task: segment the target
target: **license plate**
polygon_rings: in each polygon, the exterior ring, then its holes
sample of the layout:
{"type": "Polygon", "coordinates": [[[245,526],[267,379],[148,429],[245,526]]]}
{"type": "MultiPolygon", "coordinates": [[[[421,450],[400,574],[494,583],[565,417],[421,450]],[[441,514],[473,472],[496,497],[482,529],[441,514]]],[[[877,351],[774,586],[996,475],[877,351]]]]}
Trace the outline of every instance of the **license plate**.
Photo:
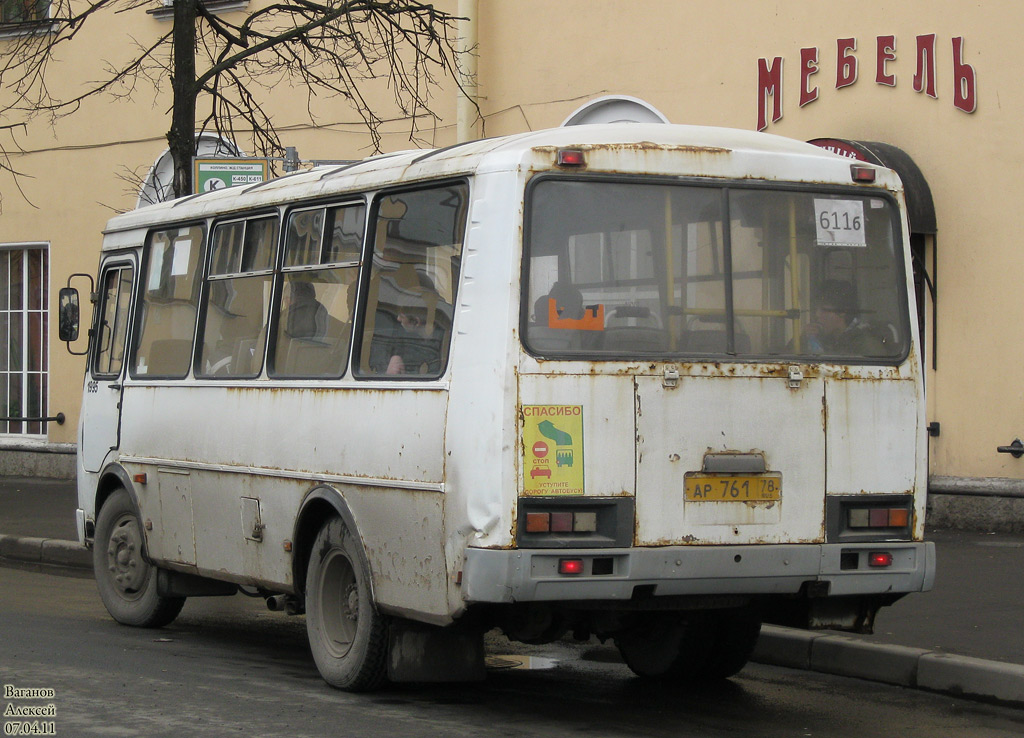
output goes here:
{"type": "Polygon", "coordinates": [[[685,500],[696,502],[734,502],[780,501],[782,492],[782,475],[777,473],[744,475],[688,473],[685,477],[685,500]]]}

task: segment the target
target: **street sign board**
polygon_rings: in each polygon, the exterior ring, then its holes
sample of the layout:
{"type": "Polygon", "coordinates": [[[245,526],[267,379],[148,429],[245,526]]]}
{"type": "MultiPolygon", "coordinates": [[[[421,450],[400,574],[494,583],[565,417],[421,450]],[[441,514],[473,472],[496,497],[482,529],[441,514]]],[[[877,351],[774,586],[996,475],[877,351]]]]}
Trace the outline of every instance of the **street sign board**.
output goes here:
{"type": "Polygon", "coordinates": [[[193,178],[195,194],[233,186],[264,182],[268,177],[268,161],[264,159],[242,158],[193,158],[194,169],[193,178]]]}

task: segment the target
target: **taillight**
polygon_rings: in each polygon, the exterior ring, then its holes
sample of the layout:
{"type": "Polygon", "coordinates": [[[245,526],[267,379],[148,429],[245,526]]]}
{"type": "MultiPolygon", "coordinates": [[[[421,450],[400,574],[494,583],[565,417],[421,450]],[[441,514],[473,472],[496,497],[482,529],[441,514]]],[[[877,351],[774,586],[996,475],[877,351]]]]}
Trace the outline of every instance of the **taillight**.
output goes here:
{"type": "Polygon", "coordinates": [[[597,530],[597,512],[587,512],[527,512],[526,517],[526,532],[531,533],[591,533],[597,530]]]}
{"type": "Polygon", "coordinates": [[[558,149],[556,157],[556,164],[561,167],[584,167],[586,163],[583,151],[578,149],[558,149]]]}
{"type": "Polygon", "coordinates": [[[584,561],[580,558],[561,558],[558,563],[558,573],[564,575],[581,575],[584,571],[584,561]]]}
{"type": "Polygon", "coordinates": [[[893,555],[888,552],[870,552],[868,556],[868,563],[870,567],[877,568],[882,568],[891,566],[893,562],[893,555]]]}
{"type": "Polygon", "coordinates": [[[910,510],[905,507],[873,507],[871,508],[853,508],[848,510],[848,526],[852,529],[906,528],[910,521],[910,510]]]}
{"type": "Polygon", "coordinates": [[[853,181],[860,182],[871,183],[875,181],[876,176],[875,169],[871,167],[855,164],[851,166],[851,174],[853,181]]]}

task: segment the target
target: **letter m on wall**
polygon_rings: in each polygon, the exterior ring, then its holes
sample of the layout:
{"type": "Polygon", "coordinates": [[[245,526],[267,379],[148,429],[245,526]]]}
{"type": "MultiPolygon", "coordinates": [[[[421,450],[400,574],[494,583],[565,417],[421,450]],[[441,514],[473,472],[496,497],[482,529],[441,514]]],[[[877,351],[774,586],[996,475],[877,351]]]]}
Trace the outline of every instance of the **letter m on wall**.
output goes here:
{"type": "Polygon", "coordinates": [[[768,126],[767,113],[767,97],[772,96],[773,109],[771,123],[777,122],[783,117],[782,108],[782,79],[783,57],[776,57],[770,61],[764,57],[758,60],[758,131],[764,130],[768,126]]]}

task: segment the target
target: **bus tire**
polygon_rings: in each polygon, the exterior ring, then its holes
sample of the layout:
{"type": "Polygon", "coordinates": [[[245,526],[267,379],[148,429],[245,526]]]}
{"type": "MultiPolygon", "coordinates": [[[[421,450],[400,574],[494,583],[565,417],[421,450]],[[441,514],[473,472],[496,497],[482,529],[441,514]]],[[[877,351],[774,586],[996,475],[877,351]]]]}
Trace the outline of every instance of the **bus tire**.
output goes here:
{"type": "Polygon", "coordinates": [[[383,685],[387,678],[388,626],[386,617],[378,612],[372,598],[369,573],[359,540],[340,518],[332,518],[322,526],[313,544],[306,576],[306,613],[307,633],[311,651],[321,676],[331,686],[348,691],[371,691],[383,685]]]}
{"type": "Polygon", "coordinates": [[[704,669],[705,675],[710,679],[725,679],[738,673],[750,659],[759,638],[762,622],[758,614],[745,610],[731,610],[715,616],[713,624],[717,631],[713,636],[714,644],[704,669]]]}
{"type": "Polygon", "coordinates": [[[101,599],[111,616],[118,622],[130,626],[155,628],[167,625],[177,617],[185,602],[185,597],[168,597],[159,595],[157,584],[158,568],[149,561],[146,555],[144,538],[137,511],[127,491],[119,489],[111,494],[102,507],[97,519],[93,552],[94,574],[101,599]]]}
{"type": "Polygon", "coordinates": [[[615,643],[627,666],[640,677],[688,681],[698,678],[703,672],[704,667],[710,657],[713,641],[709,640],[701,619],[691,620],[669,613],[652,613],[641,617],[633,626],[615,636],[615,643]]]}

